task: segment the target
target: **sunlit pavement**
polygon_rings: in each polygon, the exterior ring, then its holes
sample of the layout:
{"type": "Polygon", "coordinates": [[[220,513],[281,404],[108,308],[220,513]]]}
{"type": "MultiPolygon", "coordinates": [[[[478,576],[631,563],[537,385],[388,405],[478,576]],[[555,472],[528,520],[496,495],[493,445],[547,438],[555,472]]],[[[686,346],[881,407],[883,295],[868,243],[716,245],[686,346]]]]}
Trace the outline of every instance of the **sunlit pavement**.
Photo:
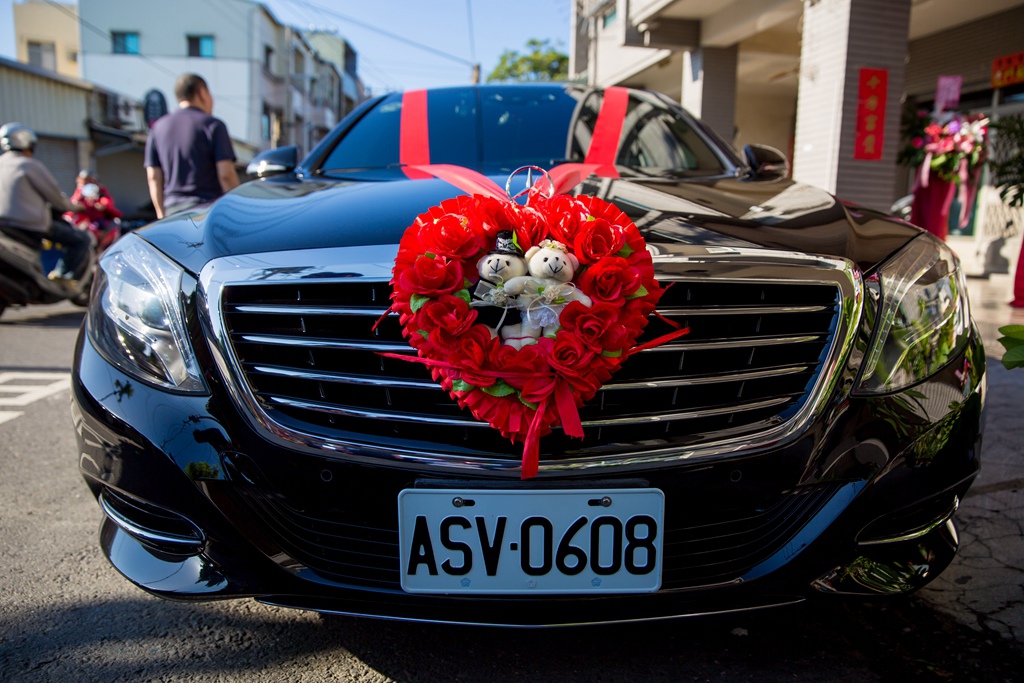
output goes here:
{"type": "MultiPolygon", "coordinates": [[[[956,518],[962,544],[959,555],[950,568],[919,594],[923,599],[965,624],[1024,643],[1024,435],[1020,428],[1024,402],[1024,368],[1006,370],[999,361],[1005,349],[997,342],[999,326],[1024,323],[1024,309],[1010,307],[1008,303],[1012,298],[1012,279],[1022,240],[1019,235],[1000,251],[1010,262],[1009,274],[989,274],[988,279],[968,278],[973,315],[983,335],[988,361],[988,388],[981,474],[961,504],[956,518]]],[[[973,237],[951,237],[948,242],[961,258],[967,273],[980,275],[983,271],[973,237]]]]}

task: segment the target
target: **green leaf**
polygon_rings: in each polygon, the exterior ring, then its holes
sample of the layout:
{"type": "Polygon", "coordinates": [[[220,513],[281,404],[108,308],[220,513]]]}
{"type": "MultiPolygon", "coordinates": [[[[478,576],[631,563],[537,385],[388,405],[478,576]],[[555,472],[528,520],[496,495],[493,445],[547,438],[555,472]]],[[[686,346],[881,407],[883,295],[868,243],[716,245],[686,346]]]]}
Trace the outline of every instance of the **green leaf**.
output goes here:
{"type": "Polygon", "coordinates": [[[462,299],[467,303],[471,303],[471,297],[469,293],[468,289],[462,289],[455,293],[455,296],[462,299]]]}
{"type": "Polygon", "coordinates": [[[467,392],[472,390],[476,387],[460,379],[453,381],[452,386],[452,390],[456,392],[467,392]]]}
{"type": "Polygon", "coordinates": [[[1024,325],[1009,325],[997,329],[1000,333],[1008,337],[1016,339],[1024,339],[1024,325]]]}
{"type": "Polygon", "coordinates": [[[481,390],[485,393],[497,397],[504,397],[516,393],[516,390],[505,382],[499,379],[491,387],[481,387],[481,390]]]}
{"type": "Polygon", "coordinates": [[[1024,345],[1024,339],[1020,339],[1009,337],[1002,337],[997,340],[1008,350],[1015,348],[1019,346],[1024,345]]]}
{"type": "Polygon", "coordinates": [[[520,393],[519,398],[520,402],[529,408],[533,410],[537,410],[539,404],[529,402],[523,399],[520,393]]]}
{"type": "Polygon", "coordinates": [[[425,252],[422,256],[427,258],[432,259],[436,258],[436,254],[432,253],[434,252],[425,252]]]}
{"type": "Polygon", "coordinates": [[[1024,364],[1024,345],[1020,345],[1006,351],[1002,359],[1003,364],[1008,367],[1012,367],[1007,363],[1024,364]]]}
{"type": "Polygon", "coordinates": [[[622,350],[612,351],[608,351],[606,350],[601,352],[602,357],[617,358],[622,356],[622,350]]]}
{"type": "Polygon", "coordinates": [[[429,334],[427,331],[423,330],[417,330],[417,333],[426,339],[429,339],[429,334]]]}
{"type": "Polygon", "coordinates": [[[617,254],[619,256],[624,258],[628,258],[634,251],[628,244],[623,246],[617,254]]]}
{"type": "Polygon", "coordinates": [[[430,297],[424,296],[426,295],[413,294],[410,299],[410,307],[412,312],[414,313],[421,309],[426,303],[430,301],[430,297]]]}
{"type": "Polygon", "coordinates": [[[648,291],[642,284],[639,289],[631,295],[627,295],[626,299],[634,299],[643,297],[648,295],[648,291]]]}

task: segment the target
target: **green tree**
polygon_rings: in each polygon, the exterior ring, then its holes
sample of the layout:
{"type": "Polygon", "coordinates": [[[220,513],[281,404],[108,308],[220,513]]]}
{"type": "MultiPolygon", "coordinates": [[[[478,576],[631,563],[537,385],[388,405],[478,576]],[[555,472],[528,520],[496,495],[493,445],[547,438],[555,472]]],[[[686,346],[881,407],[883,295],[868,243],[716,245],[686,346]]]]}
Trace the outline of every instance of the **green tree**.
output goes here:
{"type": "Polygon", "coordinates": [[[528,53],[524,54],[514,50],[507,50],[501,54],[498,64],[487,77],[487,82],[558,81],[566,79],[568,70],[568,56],[551,45],[549,40],[529,39],[526,45],[528,53]]]}

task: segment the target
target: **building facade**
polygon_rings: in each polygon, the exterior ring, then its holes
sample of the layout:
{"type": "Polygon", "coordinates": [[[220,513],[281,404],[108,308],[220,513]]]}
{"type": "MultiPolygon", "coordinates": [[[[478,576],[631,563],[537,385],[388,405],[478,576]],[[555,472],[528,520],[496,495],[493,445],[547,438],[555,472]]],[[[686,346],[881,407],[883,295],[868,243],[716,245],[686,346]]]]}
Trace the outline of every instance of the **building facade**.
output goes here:
{"type": "MultiPolygon", "coordinates": [[[[304,154],[348,111],[344,95],[345,79],[359,80],[322,56],[301,31],[282,24],[264,5],[246,0],[219,0],[213,4],[200,0],[180,0],[170,3],[147,0],[80,0],[81,36],[80,70],[83,79],[141,98],[152,88],[162,93],[171,107],[176,105],[172,86],[179,73],[198,72],[208,83],[215,100],[215,115],[224,120],[234,141],[240,164],[244,164],[260,151],[293,143],[304,154]]],[[[361,85],[348,90],[361,93],[361,85]]]]}
{"type": "Polygon", "coordinates": [[[78,78],[79,39],[77,9],[74,4],[52,3],[43,0],[30,0],[13,6],[16,40],[17,60],[24,63],[71,78],[78,78]]]}
{"type": "Polygon", "coordinates": [[[622,85],[655,89],[675,98],[738,148],[749,143],[765,143],[784,151],[793,163],[793,176],[851,200],[883,211],[909,188],[908,171],[896,165],[903,108],[932,108],[939,76],[960,76],[961,96],[957,108],[996,117],[1024,111],[1024,86],[993,88],[993,60],[1024,51],[1024,0],[761,0],[574,0],[570,52],[570,76],[595,85],[622,85]],[[863,90],[870,82],[879,89],[869,101],[880,109],[865,114],[863,90]]]}

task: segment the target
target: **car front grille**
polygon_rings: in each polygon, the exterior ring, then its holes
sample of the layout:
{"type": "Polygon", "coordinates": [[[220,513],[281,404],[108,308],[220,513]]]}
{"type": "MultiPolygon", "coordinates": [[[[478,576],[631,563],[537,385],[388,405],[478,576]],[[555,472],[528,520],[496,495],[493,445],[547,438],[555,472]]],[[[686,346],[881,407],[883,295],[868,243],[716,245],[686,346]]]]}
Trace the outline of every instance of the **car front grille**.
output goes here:
{"type": "MultiPolygon", "coordinates": [[[[811,267],[778,259],[771,266],[702,261],[698,269],[688,262],[659,278],[667,289],[640,342],[652,340],[674,329],[666,320],[691,329],[687,336],[629,357],[617,374],[580,411],[585,438],[569,439],[558,429],[541,440],[541,465],[560,469],[634,463],[655,453],[688,458],[717,447],[726,454],[738,443],[751,450],[759,439],[774,445],[799,431],[824,393],[853,327],[850,321],[859,299],[858,281],[844,267],[811,267]]],[[[279,282],[265,276],[213,282],[211,302],[223,368],[234,393],[259,427],[281,442],[346,455],[369,452],[410,464],[419,456],[453,467],[514,468],[523,450],[461,408],[431,378],[425,366],[385,357],[384,353],[416,355],[403,338],[396,315],[381,318],[391,301],[388,278],[316,273],[279,282]]]]}
{"type": "MultiPolygon", "coordinates": [[[[712,506],[686,503],[700,496],[669,495],[666,511],[662,589],[667,590],[736,582],[780,551],[832,498],[839,484],[793,489],[756,504],[742,495],[731,501],[725,494],[712,506]]],[[[337,502],[291,499],[262,486],[239,482],[235,491],[249,507],[262,526],[287,555],[301,566],[315,572],[323,579],[345,585],[382,589],[400,589],[399,534],[394,492],[372,497],[359,497],[359,503],[344,508],[337,502]]]]}

